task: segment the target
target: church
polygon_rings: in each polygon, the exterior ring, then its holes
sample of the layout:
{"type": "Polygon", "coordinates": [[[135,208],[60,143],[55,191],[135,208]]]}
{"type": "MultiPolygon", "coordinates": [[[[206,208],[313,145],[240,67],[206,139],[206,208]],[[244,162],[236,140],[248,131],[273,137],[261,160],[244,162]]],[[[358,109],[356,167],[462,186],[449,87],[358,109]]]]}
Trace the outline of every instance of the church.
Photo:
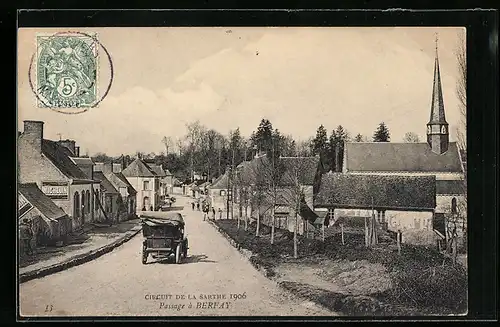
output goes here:
{"type": "Polygon", "coordinates": [[[438,54],[436,41],[436,49],[432,95],[430,107],[430,118],[425,127],[427,136],[426,142],[418,143],[364,142],[347,142],[344,148],[343,173],[353,175],[406,176],[410,177],[425,176],[435,176],[436,189],[435,187],[436,205],[434,212],[434,219],[441,217],[461,217],[460,227],[461,231],[465,230],[466,203],[465,170],[461,152],[457,142],[450,142],[449,135],[449,125],[446,120],[438,54]]]}

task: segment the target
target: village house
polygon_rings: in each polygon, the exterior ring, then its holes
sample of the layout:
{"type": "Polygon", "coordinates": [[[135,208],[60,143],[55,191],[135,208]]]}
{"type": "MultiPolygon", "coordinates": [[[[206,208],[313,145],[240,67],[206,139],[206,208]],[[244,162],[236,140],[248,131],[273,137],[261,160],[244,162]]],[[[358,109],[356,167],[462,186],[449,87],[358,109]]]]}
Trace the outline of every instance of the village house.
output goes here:
{"type": "Polygon", "coordinates": [[[144,211],[154,210],[159,206],[160,194],[160,187],[159,178],[150,166],[141,159],[137,157],[130,165],[123,169],[122,174],[137,192],[137,208],[144,211]]]}
{"type": "Polygon", "coordinates": [[[106,219],[106,214],[102,205],[104,202],[102,195],[102,189],[103,187],[100,181],[94,178],[94,168],[95,164],[91,158],[85,157],[71,157],[71,159],[85,174],[88,178],[98,182],[93,184],[93,187],[91,195],[93,199],[93,203],[91,209],[93,212],[94,221],[100,222],[106,219]]]}
{"type": "Polygon", "coordinates": [[[280,157],[278,166],[281,171],[278,176],[275,193],[270,183],[270,173],[265,173],[271,168],[270,160],[265,156],[258,156],[242,167],[239,190],[245,189],[248,199],[241,195],[236,197],[237,205],[247,209],[250,213],[250,220],[254,222],[259,214],[261,223],[268,226],[272,225],[272,209],[274,204],[275,227],[288,230],[293,232],[295,228],[295,212],[297,212],[298,220],[297,232],[303,235],[308,229],[308,225],[313,223],[318,217],[314,212],[314,196],[318,189],[323,169],[319,156],[309,157],[280,157]]]}
{"type": "Polygon", "coordinates": [[[174,177],[172,173],[167,169],[165,170],[164,171],[164,176],[161,180],[161,184],[164,190],[163,193],[164,195],[171,194],[175,191],[173,190],[174,184],[174,177]]]}
{"type": "Polygon", "coordinates": [[[466,211],[466,198],[465,171],[460,149],[457,142],[449,142],[449,127],[445,117],[445,110],[442,91],[439,62],[436,49],[432,98],[430,109],[430,119],[426,126],[427,136],[427,141],[419,143],[367,142],[346,142],[344,150],[343,172],[347,174],[390,176],[434,176],[436,181],[436,218],[441,220],[445,217],[460,215],[463,222],[461,232],[465,231],[466,211]]]}
{"type": "Polygon", "coordinates": [[[227,210],[228,191],[229,172],[227,171],[221,175],[213,181],[212,185],[208,188],[208,196],[210,200],[211,205],[218,213],[220,208],[220,210],[226,212],[227,210]]]}
{"type": "MultiPolygon", "coordinates": [[[[32,248],[39,246],[55,245],[58,242],[64,242],[67,236],[72,230],[72,225],[71,220],[65,212],[59,207],[46,195],[39,189],[36,183],[18,184],[18,219],[21,220],[27,219],[33,231],[32,248]]],[[[24,245],[20,242],[20,254],[24,253],[24,245]]]]}
{"type": "Polygon", "coordinates": [[[18,183],[36,183],[39,189],[46,195],[71,218],[73,229],[81,228],[85,223],[94,221],[93,200],[93,185],[99,183],[88,176],[74,163],[71,157],[79,157],[79,148],[75,146],[75,141],[70,140],[54,141],[43,139],[43,122],[26,120],[24,124],[24,131],[18,136],[18,183]]]}
{"type": "Polygon", "coordinates": [[[101,172],[102,176],[99,173],[97,178],[106,180],[105,184],[109,190],[110,200],[103,202],[113,213],[117,217],[117,221],[123,221],[135,217],[137,200],[136,199],[137,192],[122,173],[122,164],[118,163],[96,163],[96,171],[101,172]]]}
{"type": "Polygon", "coordinates": [[[405,242],[419,244],[434,244],[437,240],[433,225],[433,216],[436,204],[436,185],[435,176],[409,176],[387,175],[360,175],[328,172],[322,176],[320,186],[314,201],[315,209],[317,213],[321,211],[328,212],[325,216],[325,223],[327,227],[333,226],[339,221],[344,222],[348,225],[353,224],[361,218],[370,218],[373,212],[379,226],[384,230],[389,230],[395,232],[401,231],[405,242]]]}
{"type": "MultiPolygon", "coordinates": [[[[105,221],[110,222],[119,222],[119,209],[121,197],[119,192],[109,180],[106,175],[102,169],[105,169],[103,165],[96,165],[94,169],[94,178],[100,182],[100,196],[98,200],[98,205],[102,207],[101,209],[104,213],[105,221]]],[[[112,170],[112,167],[109,167],[110,171],[112,170]]]]}
{"type": "Polygon", "coordinates": [[[172,177],[172,191],[170,191],[174,194],[179,194],[179,195],[183,194],[184,189],[184,185],[177,177],[173,176],[172,177]]]}

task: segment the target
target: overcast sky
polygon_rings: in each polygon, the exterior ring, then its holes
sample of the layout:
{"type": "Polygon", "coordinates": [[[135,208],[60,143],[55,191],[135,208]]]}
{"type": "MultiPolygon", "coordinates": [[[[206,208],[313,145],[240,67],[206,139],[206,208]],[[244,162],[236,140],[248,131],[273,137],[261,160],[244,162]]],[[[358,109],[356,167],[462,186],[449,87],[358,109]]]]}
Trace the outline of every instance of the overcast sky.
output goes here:
{"type": "MultiPolygon", "coordinates": [[[[263,117],[269,119],[276,128],[301,140],[314,135],[317,128],[322,123],[329,131],[341,123],[353,136],[359,133],[371,137],[378,124],[383,120],[389,126],[392,142],[401,142],[405,132],[414,131],[424,141],[426,124],[429,119],[435,49],[435,32],[439,38],[439,52],[446,116],[453,139],[460,118],[455,90],[457,71],[454,53],[459,35],[466,30],[459,28],[198,28],[86,28],[78,31],[95,32],[112,57],[114,77],[110,92],[97,107],[79,115],[67,115],[37,107],[28,80],[29,62],[36,48],[35,34],[39,32],[50,33],[68,29],[19,29],[18,60],[18,130],[23,131],[22,120],[41,120],[45,122],[44,137],[48,139],[71,138],[80,145],[82,153],[104,152],[110,155],[126,153],[163,151],[162,136],[180,137],[185,134],[185,123],[199,119],[201,123],[224,134],[239,126],[245,136],[254,131],[263,117]]],[[[99,87],[101,94],[109,80],[109,64],[101,50],[99,87]]]]}

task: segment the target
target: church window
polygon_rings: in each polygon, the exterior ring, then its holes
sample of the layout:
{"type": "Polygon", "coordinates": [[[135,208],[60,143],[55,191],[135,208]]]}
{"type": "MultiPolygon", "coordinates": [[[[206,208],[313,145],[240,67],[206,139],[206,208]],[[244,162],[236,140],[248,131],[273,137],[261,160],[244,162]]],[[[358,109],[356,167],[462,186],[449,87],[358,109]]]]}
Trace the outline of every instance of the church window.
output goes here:
{"type": "Polygon", "coordinates": [[[446,126],[443,125],[441,128],[441,132],[442,134],[446,134],[446,126]]]}
{"type": "Polygon", "coordinates": [[[451,210],[452,214],[456,214],[457,212],[457,200],[454,196],[454,198],[452,198],[451,203],[451,210]]]}
{"type": "Polygon", "coordinates": [[[430,134],[431,134],[431,126],[427,126],[427,133],[430,134]]]}

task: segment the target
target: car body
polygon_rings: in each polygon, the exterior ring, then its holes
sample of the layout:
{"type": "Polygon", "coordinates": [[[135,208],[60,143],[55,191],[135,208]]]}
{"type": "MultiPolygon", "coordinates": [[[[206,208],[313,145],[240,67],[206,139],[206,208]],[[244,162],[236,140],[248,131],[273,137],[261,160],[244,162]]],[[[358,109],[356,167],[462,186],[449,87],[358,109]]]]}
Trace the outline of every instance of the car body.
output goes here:
{"type": "Polygon", "coordinates": [[[178,212],[167,212],[155,214],[141,215],[142,225],[142,232],[144,239],[142,245],[142,263],[146,264],[150,254],[160,256],[168,256],[175,255],[175,263],[181,263],[183,259],[187,257],[188,244],[188,240],[185,234],[185,223],[182,215],[178,212]]]}

